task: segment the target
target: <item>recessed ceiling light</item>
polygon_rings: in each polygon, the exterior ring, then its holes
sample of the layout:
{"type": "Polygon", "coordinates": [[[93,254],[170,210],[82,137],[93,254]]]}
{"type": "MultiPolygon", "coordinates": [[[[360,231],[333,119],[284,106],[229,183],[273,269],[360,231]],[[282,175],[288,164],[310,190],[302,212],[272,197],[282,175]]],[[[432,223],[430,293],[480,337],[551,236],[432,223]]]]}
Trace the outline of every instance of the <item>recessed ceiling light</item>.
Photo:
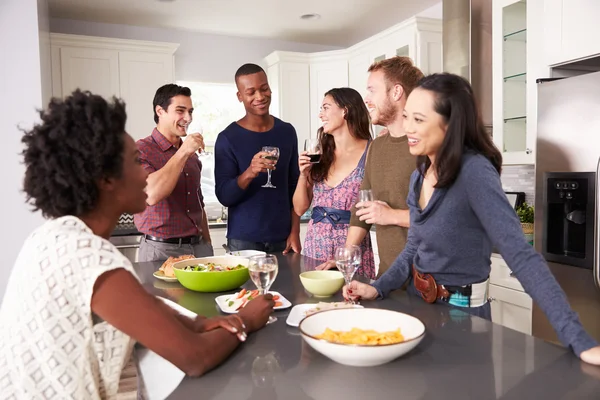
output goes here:
{"type": "Polygon", "coordinates": [[[321,16],[319,14],[313,13],[309,13],[311,14],[305,14],[300,17],[301,19],[306,20],[315,20],[320,19],[321,16]]]}

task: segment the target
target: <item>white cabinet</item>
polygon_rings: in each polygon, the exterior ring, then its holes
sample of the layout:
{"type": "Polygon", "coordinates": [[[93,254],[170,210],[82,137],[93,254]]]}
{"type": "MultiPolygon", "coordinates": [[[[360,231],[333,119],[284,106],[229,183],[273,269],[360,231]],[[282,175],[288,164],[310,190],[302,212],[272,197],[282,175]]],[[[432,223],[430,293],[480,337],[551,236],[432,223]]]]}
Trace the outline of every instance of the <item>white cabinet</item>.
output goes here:
{"type": "Polygon", "coordinates": [[[416,65],[426,74],[442,71],[442,20],[418,17],[412,18],[369,38],[346,49],[315,53],[303,53],[276,51],[268,55],[265,59],[269,81],[273,92],[271,113],[276,116],[292,124],[298,133],[299,149],[303,148],[304,139],[315,136],[318,129],[321,125],[318,115],[324,93],[332,88],[348,86],[363,94],[366,90],[369,66],[375,61],[398,55],[411,57],[416,65]]]}
{"type": "Polygon", "coordinates": [[[596,0],[544,0],[545,48],[547,52],[547,64],[554,65],[581,59],[600,54],[600,41],[595,39],[600,36],[600,25],[597,20],[600,15],[600,3],[596,0]]]}
{"type": "Polygon", "coordinates": [[[108,98],[115,96],[119,96],[119,57],[118,52],[112,50],[91,48],[65,47],[58,48],[60,60],[60,85],[56,81],[54,87],[54,96],[60,96],[63,94],[69,94],[78,88],[88,90],[95,94],[108,98]]]}
{"type": "Polygon", "coordinates": [[[152,103],[156,89],[163,85],[174,81],[174,59],[173,55],[177,48],[178,44],[126,40],[59,34],[51,34],[53,87],[53,95],[57,97],[67,96],[74,90],[78,88],[109,98],[115,96],[125,100],[127,108],[127,131],[135,140],[148,136],[155,125],[153,118],[152,103]]]}
{"type": "Polygon", "coordinates": [[[303,148],[304,140],[310,137],[311,133],[310,106],[310,64],[308,54],[289,52],[275,52],[266,57],[268,81],[273,93],[270,112],[275,116],[293,125],[297,133],[300,152],[303,148]]]}
{"type": "Polygon", "coordinates": [[[531,297],[525,293],[523,288],[519,282],[512,274],[512,272],[502,258],[494,255],[491,259],[491,267],[489,293],[492,317],[493,322],[504,326],[530,335],[532,330],[532,313],[533,303],[531,297]]]}
{"type": "Polygon", "coordinates": [[[318,129],[322,124],[319,118],[319,113],[323,98],[325,93],[333,88],[348,87],[348,63],[346,51],[341,52],[333,52],[317,53],[311,54],[309,74],[310,78],[310,136],[315,137],[318,129]]]}
{"type": "Polygon", "coordinates": [[[173,62],[173,54],[124,51],[119,51],[120,97],[126,101],[128,119],[126,131],[136,140],[150,135],[155,125],[152,110],[152,103],[156,90],[165,83],[174,83],[173,62]]]}
{"type": "Polygon", "coordinates": [[[493,91],[493,136],[496,146],[501,150],[505,164],[534,164],[534,158],[535,134],[528,127],[528,119],[537,117],[528,112],[527,91],[527,81],[536,78],[527,74],[527,66],[529,59],[527,52],[528,33],[527,24],[527,3],[523,0],[499,0],[492,3],[493,91]]]}

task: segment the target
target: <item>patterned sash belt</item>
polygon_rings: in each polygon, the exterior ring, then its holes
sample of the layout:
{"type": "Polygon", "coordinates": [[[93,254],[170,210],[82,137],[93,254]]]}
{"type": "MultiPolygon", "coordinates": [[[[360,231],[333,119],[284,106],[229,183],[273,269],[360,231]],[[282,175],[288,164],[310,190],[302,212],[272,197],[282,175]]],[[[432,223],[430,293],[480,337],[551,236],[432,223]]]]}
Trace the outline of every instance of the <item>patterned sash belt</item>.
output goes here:
{"type": "Polygon", "coordinates": [[[351,216],[351,212],[347,210],[342,210],[333,208],[325,207],[320,207],[318,206],[313,208],[312,212],[311,217],[314,223],[324,222],[329,223],[334,225],[339,224],[349,224],[351,216]]]}

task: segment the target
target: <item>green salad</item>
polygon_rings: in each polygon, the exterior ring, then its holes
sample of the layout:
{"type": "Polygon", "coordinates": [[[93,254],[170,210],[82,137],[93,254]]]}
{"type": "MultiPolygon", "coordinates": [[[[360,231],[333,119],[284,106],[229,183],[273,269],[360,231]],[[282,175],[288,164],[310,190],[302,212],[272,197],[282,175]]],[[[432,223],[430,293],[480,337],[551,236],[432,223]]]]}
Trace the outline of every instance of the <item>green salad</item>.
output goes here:
{"type": "Polygon", "coordinates": [[[214,263],[207,263],[205,264],[200,264],[189,266],[183,268],[184,271],[207,272],[219,272],[235,270],[246,268],[244,265],[240,264],[234,267],[226,266],[219,265],[214,263]]]}

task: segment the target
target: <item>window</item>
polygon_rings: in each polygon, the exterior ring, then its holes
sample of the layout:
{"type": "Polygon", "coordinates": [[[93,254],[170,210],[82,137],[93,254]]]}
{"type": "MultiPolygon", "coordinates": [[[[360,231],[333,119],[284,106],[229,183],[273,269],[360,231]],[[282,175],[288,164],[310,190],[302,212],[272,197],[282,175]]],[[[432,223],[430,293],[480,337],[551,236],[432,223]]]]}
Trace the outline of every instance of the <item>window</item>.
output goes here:
{"type": "Polygon", "coordinates": [[[178,85],[189,87],[192,93],[192,103],[194,108],[193,119],[187,131],[192,132],[202,132],[208,154],[199,156],[203,165],[201,183],[202,192],[204,197],[206,211],[209,221],[213,222],[222,217],[224,209],[219,202],[215,194],[214,163],[214,147],[216,139],[219,133],[234,121],[241,119],[245,114],[244,106],[237,100],[237,89],[235,84],[224,84],[180,81],[176,81],[178,85]]]}

